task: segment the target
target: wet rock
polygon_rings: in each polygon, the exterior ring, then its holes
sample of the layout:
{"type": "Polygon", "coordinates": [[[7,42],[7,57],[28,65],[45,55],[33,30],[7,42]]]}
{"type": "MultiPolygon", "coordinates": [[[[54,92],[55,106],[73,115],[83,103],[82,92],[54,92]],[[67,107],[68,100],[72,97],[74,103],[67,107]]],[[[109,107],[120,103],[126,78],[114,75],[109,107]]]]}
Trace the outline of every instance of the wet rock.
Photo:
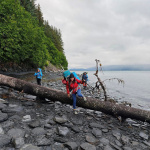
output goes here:
{"type": "Polygon", "coordinates": [[[96,147],[95,146],[88,143],[84,143],[80,145],[81,150],[96,150],[96,147]]]}
{"type": "Polygon", "coordinates": [[[25,144],[24,139],[25,138],[20,137],[18,138],[13,139],[13,143],[16,149],[17,147],[17,149],[20,148],[25,144]]]}
{"type": "Polygon", "coordinates": [[[25,131],[21,129],[15,128],[13,128],[9,130],[7,134],[12,138],[13,138],[16,139],[14,138],[24,137],[25,133],[25,131]]]}
{"type": "Polygon", "coordinates": [[[67,119],[62,117],[56,117],[55,116],[54,121],[61,124],[67,122],[67,119]]]}
{"type": "Polygon", "coordinates": [[[74,142],[68,142],[63,145],[68,148],[70,150],[78,150],[78,145],[74,142]]]}
{"type": "Polygon", "coordinates": [[[102,135],[102,131],[96,128],[93,128],[92,133],[95,137],[101,137],[102,135]]]}
{"type": "Polygon", "coordinates": [[[0,112],[0,122],[6,121],[8,119],[8,115],[5,113],[0,112]]]}
{"type": "Polygon", "coordinates": [[[35,128],[40,126],[40,121],[38,120],[36,120],[32,122],[28,125],[30,126],[28,127],[35,128]]]}
{"type": "Polygon", "coordinates": [[[46,134],[46,130],[42,129],[44,128],[38,127],[36,129],[35,127],[32,131],[33,134],[36,135],[42,135],[46,134]]]}
{"type": "Polygon", "coordinates": [[[31,144],[27,144],[22,147],[21,148],[20,150],[40,150],[40,148],[31,144]]]}
{"type": "Polygon", "coordinates": [[[10,143],[11,141],[11,137],[10,137],[6,135],[0,135],[0,147],[2,147],[10,143]]]}
{"type": "Polygon", "coordinates": [[[90,135],[86,135],[86,141],[91,144],[93,145],[97,145],[99,142],[96,138],[90,135]]]}
{"type": "Polygon", "coordinates": [[[146,140],[148,140],[149,136],[143,132],[141,131],[139,134],[140,137],[146,140]]]}
{"type": "Polygon", "coordinates": [[[66,136],[69,132],[69,129],[66,127],[58,127],[57,130],[58,130],[58,134],[62,136],[66,136]]]}

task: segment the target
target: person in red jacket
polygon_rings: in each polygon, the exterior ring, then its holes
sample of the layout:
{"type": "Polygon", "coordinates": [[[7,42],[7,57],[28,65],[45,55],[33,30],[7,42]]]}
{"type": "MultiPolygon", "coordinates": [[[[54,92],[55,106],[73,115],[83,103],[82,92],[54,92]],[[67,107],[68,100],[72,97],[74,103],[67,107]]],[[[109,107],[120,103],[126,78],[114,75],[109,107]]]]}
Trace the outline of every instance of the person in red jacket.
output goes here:
{"type": "Polygon", "coordinates": [[[69,81],[67,81],[64,79],[62,80],[63,84],[66,84],[66,88],[68,97],[70,97],[70,91],[72,91],[73,106],[73,107],[75,114],[77,114],[76,107],[76,95],[80,96],[78,97],[83,97],[84,101],[86,101],[86,97],[83,96],[83,94],[81,94],[81,90],[78,84],[81,83],[82,83],[82,81],[75,78],[73,74],[71,72],[69,79],[69,81]]]}

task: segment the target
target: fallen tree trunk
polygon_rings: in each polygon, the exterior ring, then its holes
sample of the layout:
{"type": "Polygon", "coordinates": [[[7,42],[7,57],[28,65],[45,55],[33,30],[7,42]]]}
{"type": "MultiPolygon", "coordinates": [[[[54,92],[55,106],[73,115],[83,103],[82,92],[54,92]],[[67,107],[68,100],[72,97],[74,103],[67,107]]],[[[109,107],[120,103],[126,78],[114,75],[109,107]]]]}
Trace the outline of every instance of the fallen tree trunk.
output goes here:
{"type": "MultiPolygon", "coordinates": [[[[77,106],[99,111],[115,116],[121,116],[124,118],[130,118],[148,122],[150,123],[150,111],[143,110],[126,106],[122,104],[117,104],[107,101],[102,101],[98,99],[91,98],[87,98],[87,100],[85,103],[82,98],[77,98],[77,106]]],[[[52,101],[59,101],[63,103],[67,103],[72,104],[72,100],[71,99],[67,97],[67,94],[61,91],[52,89],[50,88],[43,87],[36,84],[31,83],[18,79],[0,74],[0,85],[7,86],[15,89],[19,91],[23,91],[25,93],[42,97],[46,98],[52,101]]]]}

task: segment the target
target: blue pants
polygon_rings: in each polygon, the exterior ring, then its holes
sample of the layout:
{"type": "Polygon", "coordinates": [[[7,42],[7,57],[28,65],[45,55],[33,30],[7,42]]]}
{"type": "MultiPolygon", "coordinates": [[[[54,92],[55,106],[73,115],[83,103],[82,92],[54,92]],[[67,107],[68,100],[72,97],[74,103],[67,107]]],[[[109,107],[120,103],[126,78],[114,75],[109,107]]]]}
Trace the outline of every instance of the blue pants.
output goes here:
{"type": "Polygon", "coordinates": [[[78,89],[77,93],[74,94],[72,94],[73,104],[73,108],[76,109],[76,94],[80,97],[84,97],[83,96],[81,93],[81,89],[78,89]]]}

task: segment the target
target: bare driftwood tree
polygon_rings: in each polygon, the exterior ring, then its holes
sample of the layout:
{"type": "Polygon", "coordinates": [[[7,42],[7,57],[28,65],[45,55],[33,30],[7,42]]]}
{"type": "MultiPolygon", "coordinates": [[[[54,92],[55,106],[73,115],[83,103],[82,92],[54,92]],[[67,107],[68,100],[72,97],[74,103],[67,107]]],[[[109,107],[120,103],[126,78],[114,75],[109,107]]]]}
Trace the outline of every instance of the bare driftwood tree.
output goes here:
{"type": "Polygon", "coordinates": [[[110,80],[108,81],[113,80],[117,80],[119,84],[120,83],[124,84],[124,81],[118,78],[113,78],[107,79],[103,81],[102,82],[98,75],[98,69],[99,71],[98,67],[100,62],[100,66],[102,72],[102,66],[101,68],[102,64],[101,66],[100,60],[95,59],[96,63],[96,73],[93,74],[97,77],[97,82],[95,83],[95,87],[91,89],[95,90],[93,89],[97,88],[100,92],[100,87],[103,91],[104,95],[104,100],[107,101],[108,97],[107,99],[107,95],[106,88],[104,82],[110,80]]]}
{"type": "MultiPolygon", "coordinates": [[[[112,103],[108,101],[101,101],[97,99],[91,98],[87,98],[87,100],[85,103],[82,98],[77,98],[77,106],[90,109],[99,111],[115,116],[121,116],[124,118],[130,118],[139,120],[144,121],[146,121],[150,123],[150,111],[147,111],[139,109],[126,106],[122,104],[118,104],[112,103]]],[[[0,85],[6,86],[10,87],[19,91],[23,91],[22,90],[26,93],[42,97],[47,98],[52,101],[59,101],[63,103],[65,103],[72,104],[72,100],[69,98],[68,98],[67,94],[61,91],[48,88],[35,84],[31,83],[18,79],[0,74],[0,85]]]]}

